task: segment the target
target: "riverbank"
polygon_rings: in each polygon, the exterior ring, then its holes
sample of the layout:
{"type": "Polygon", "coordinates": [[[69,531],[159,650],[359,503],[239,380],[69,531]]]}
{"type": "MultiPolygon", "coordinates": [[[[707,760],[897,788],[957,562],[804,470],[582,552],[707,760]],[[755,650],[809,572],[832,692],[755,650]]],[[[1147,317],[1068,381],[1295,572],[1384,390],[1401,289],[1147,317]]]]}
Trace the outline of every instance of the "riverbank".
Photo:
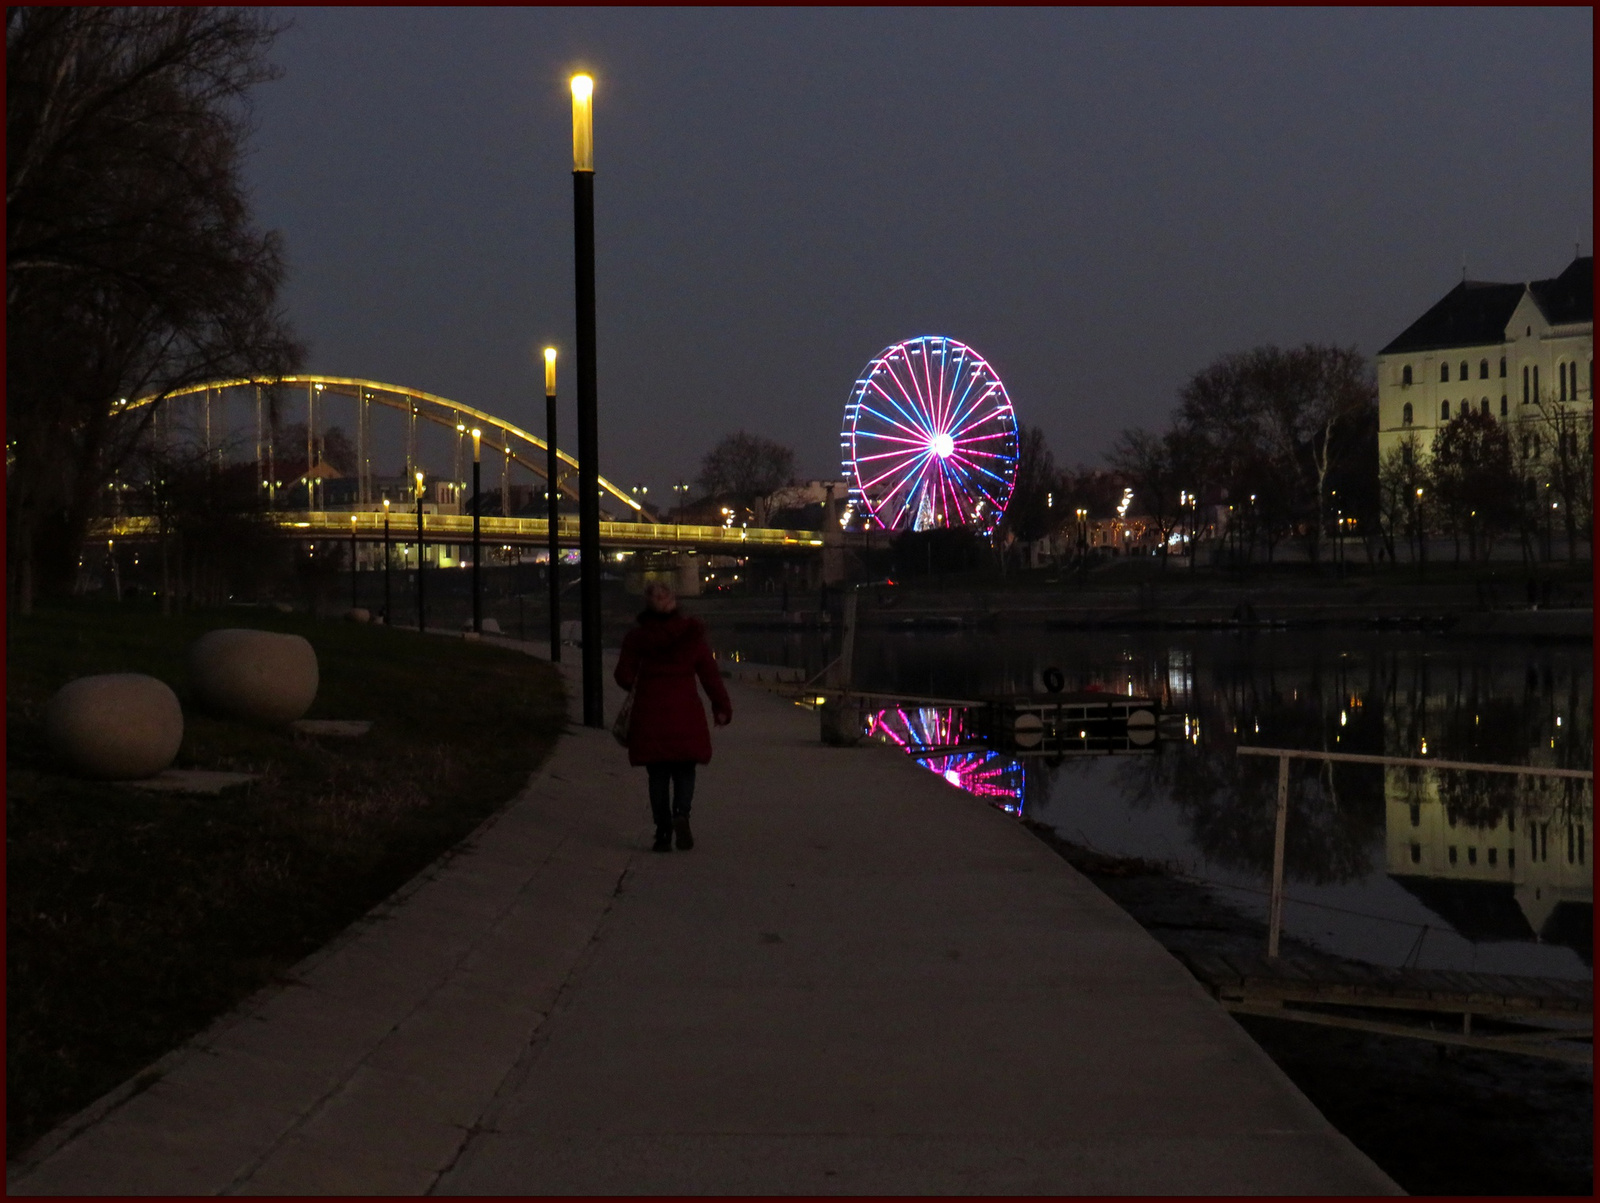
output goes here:
{"type": "MultiPolygon", "coordinates": [[[[1593,1071],[1586,1068],[1511,1054],[1438,1046],[1423,1041],[1240,1015],[1236,1020],[1331,1122],[1409,1193],[1427,1195],[1593,1195],[1593,1071]]],[[[1030,830],[1089,879],[1177,957],[1205,953],[1258,955],[1266,940],[1265,925],[1238,912],[1210,890],[1169,873],[1159,864],[1139,859],[1109,857],[1066,840],[1039,824],[1027,823],[1030,830]]],[[[1283,953],[1321,960],[1329,959],[1309,945],[1285,937],[1283,953]]]]}
{"type": "MultiPolygon", "coordinates": [[[[1344,576],[1300,570],[1260,571],[1245,575],[1190,571],[1176,564],[1164,572],[1149,562],[1102,568],[1084,578],[1038,570],[1005,580],[923,577],[857,586],[858,626],[862,629],[963,629],[1034,625],[1057,629],[1316,629],[1435,630],[1458,635],[1573,640],[1592,639],[1592,588],[1587,565],[1542,565],[1540,577],[1531,581],[1513,566],[1441,567],[1431,572],[1366,570],[1344,576]]],[[[690,605],[709,620],[760,630],[800,630],[840,625],[839,607],[815,594],[714,594],[694,599],[690,605]]]]}
{"type": "Polygon", "coordinates": [[[1325,1121],[1183,969],[1105,896],[1005,816],[882,747],[835,751],[817,742],[814,717],[767,693],[734,684],[735,718],[699,782],[693,853],[651,854],[642,780],[606,731],[571,729],[527,792],[452,856],[295,973],[293,984],[201,1036],[142,1092],[113,1100],[65,1134],[51,1155],[12,1178],[12,1193],[156,1192],[327,1193],[1394,1193],[1394,1184],[1325,1121]]]}

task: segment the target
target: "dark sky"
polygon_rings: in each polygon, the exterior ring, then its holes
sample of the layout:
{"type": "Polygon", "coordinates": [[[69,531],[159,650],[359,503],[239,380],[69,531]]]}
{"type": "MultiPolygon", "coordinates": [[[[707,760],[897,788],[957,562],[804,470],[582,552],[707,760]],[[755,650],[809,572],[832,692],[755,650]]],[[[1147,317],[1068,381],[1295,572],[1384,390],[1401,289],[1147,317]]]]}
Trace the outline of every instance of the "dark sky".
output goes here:
{"type": "Polygon", "coordinates": [[[838,475],[838,424],[856,374],[886,343],[935,332],[973,344],[1004,377],[1021,421],[1043,426],[1058,461],[1096,463],[1122,427],[1163,424],[1186,377],[1220,354],[1264,343],[1334,342],[1372,353],[1461,278],[1517,280],[1553,275],[1592,240],[1592,10],[1413,11],[300,9],[273,53],[285,76],[257,93],[258,138],[249,171],[262,224],[284,231],[291,263],[290,314],[311,348],[308,369],[420,387],[543,429],[539,345],[562,347],[565,431],[572,427],[572,244],[569,74],[595,74],[601,468],[611,479],[663,491],[725,433],[744,427],[792,445],[803,475],[838,475]]]}

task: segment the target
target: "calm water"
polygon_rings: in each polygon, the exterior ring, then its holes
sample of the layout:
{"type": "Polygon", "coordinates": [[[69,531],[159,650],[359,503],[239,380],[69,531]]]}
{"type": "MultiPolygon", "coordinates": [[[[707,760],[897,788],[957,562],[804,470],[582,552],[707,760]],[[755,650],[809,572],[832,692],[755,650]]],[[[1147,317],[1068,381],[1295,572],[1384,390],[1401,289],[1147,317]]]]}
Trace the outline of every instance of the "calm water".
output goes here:
{"type": "MultiPolygon", "coordinates": [[[[1594,672],[1588,645],[1462,641],[1426,634],[1053,632],[1031,629],[992,632],[861,634],[855,653],[855,684],[859,689],[953,698],[1040,691],[1042,670],[1059,666],[1070,690],[1095,687],[1156,697],[1163,704],[1162,736],[1149,754],[1017,758],[986,751],[921,758],[918,763],[989,802],[1049,824],[1068,838],[1105,852],[1164,860],[1211,884],[1238,906],[1264,916],[1272,850],[1277,761],[1237,756],[1239,744],[1588,769],[1592,766],[1594,672]]],[[[1303,763],[1293,766],[1286,860],[1285,930],[1339,954],[1385,964],[1573,977],[1591,976],[1593,793],[1590,783],[1392,767],[1303,763]]],[[[824,637],[712,628],[723,656],[818,671],[834,653],[824,637]]],[[[924,706],[870,714],[870,733],[893,744],[934,745],[960,721],[952,710],[924,706]]]]}

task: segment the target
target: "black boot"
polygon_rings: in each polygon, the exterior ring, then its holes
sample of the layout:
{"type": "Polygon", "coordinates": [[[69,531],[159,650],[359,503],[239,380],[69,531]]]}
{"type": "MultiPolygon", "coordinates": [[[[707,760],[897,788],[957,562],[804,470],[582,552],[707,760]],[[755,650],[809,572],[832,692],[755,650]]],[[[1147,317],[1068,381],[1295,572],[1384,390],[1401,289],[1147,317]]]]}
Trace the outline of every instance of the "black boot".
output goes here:
{"type": "MultiPolygon", "coordinates": [[[[670,852],[672,848],[672,842],[673,832],[672,829],[657,829],[651,851],[658,852],[670,852]]],[[[683,846],[680,839],[680,847],[683,846]]]]}
{"type": "Polygon", "coordinates": [[[694,841],[687,814],[675,816],[674,823],[674,828],[676,836],[676,845],[678,850],[685,851],[692,849],[694,845],[694,841]]]}

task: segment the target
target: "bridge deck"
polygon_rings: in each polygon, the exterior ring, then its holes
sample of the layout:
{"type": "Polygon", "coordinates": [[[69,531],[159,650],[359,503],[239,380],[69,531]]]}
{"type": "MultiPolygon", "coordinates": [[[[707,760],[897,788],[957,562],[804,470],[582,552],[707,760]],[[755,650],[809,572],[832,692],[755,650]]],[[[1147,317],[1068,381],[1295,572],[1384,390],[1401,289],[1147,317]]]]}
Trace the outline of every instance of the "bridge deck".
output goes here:
{"type": "MultiPolygon", "coordinates": [[[[727,554],[745,550],[817,550],[824,544],[820,532],[763,528],[734,528],[702,525],[601,521],[600,545],[610,548],[712,550],[727,554]]],[[[381,510],[345,511],[278,511],[273,520],[286,536],[311,539],[349,539],[353,529],[363,539],[382,538],[385,517],[381,510]]],[[[544,546],[548,540],[548,519],[540,518],[481,516],[481,539],[490,543],[544,546]]],[[[461,544],[472,541],[472,515],[424,514],[424,540],[430,542],[461,544]]],[[[107,525],[106,534],[120,538],[154,537],[158,532],[158,520],[150,515],[118,518],[107,525]]],[[[415,534],[415,512],[396,509],[389,515],[391,539],[402,543],[415,534]]],[[[577,517],[562,517],[558,523],[558,537],[563,546],[576,547],[580,535],[577,517]]]]}

